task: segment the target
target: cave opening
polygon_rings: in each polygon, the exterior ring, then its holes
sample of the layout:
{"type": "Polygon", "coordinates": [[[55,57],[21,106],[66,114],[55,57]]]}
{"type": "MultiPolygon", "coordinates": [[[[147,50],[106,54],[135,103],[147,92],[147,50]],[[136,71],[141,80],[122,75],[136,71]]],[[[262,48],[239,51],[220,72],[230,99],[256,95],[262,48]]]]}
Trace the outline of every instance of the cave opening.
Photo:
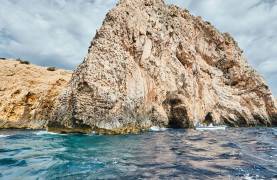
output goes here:
{"type": "Polygon", "coordinates": [[[208,115],[206,115],[203,123],[207,125],[213,124],[213,120],[212,113],[210,112],[208,113],[206,114],[208,115]]]}
{"type": "Polygon", "coordinates": [[[175,118],[171,118],[170,120],[169,118],[169,125],[168,123],[169,128],[177,129],[181,129],[184,128],[183,122],[179,119],[175,118]]]}
{"type": "Polygon", "coordinates": [[[172,94],[167,94],[167,98],[166,99],[163,103],[163,106],[166,111],[168,119],[168,122],[167,127],[170,128],[179,129],[188,128],[191,126],[190,123],[189,119],[186,105],[183,100],[180,96],[179,94],[171,93],[172,94]]]}
{"type": "Polygon", "coordinates": [[[184,105],[179,105],[177,106],[171,106],[171,108],[169,118],[169,124],[168,124],[170,128],[178,129],[187,128],[189,127],[188,120],[187,111],[184,105]]]}

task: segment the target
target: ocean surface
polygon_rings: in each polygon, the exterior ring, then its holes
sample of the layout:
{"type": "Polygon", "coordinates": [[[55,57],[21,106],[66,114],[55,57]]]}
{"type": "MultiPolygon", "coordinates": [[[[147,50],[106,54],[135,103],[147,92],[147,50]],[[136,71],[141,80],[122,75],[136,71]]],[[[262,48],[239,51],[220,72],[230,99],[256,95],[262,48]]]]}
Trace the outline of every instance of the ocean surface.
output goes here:
{"type": "Polygon", "coordinates": [[[37,179],[78,179],[82,180],[87,179],[277,179],[277,128],[229,128],[225,130],[209,131],[183,130],[169,129],[161,131],[151,131],[135,135],[106,136],[104,135],[61,135],[48,133],[44,131],[34,131],[0,130],[0,179],[10,180],[15,179],[26,180],[37,179]]]}

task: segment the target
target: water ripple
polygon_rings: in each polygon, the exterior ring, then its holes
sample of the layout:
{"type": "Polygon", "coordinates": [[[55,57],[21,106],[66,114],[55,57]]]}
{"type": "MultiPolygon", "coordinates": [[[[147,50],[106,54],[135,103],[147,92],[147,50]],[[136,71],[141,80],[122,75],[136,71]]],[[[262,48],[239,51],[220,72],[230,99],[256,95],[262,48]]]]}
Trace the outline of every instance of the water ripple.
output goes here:
{"type": "Polygon", "coordinates": [[[224,131],[202,131],[188,130],[160,129],[154,129],[143,134],[118,136],[78,135],[78,134],[62,136],[44,131],[18,131],[0,130],[0,179],[15,179],[20,176],[23,179],[111,179],[273,179],[277,177],[277,145],[276,141],[277,133],[276,128],[250,128],[228,129],[224,131]]]}

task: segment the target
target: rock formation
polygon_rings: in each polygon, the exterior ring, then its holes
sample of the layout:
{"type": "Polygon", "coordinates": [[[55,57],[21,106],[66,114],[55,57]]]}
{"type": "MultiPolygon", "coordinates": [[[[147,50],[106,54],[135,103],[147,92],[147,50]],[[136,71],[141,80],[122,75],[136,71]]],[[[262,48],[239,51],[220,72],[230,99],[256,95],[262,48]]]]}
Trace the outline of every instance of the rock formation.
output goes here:
{"type": "Polygon", "coordinates": [[[8,59],[6,60],[0,60],[0,128],[19,128],[42,129],[44,128],[54,107],[57,97],[64,88],[71,77],[71,72],[63,70],[49,71],[45,68],[29,64],[27,61],[17,61],[8,59]]]}
{"type": "Polygon", "coordinates": [[[120,0],[116,7],[107,14],[102,26],[93,40],[84,61],[79,66],[74,72],[71,82],[64,93],[60,97],[48,127],[49,131],[66,132],[89,132],[93,131],[107,133],[123,133],[134,132],[154,126],[181,128],[193,127],[196,122],[206,123],[225,124],[232,126],[252,126],[261,125],[268,126],[276,123],[276,103],[268,87],[263,79],[255,70],[250,67],[236,41],[227,33],[221,33],[208,22],[193,16],[187,11],[174,6],[168,6],[161,0],[120,0]]]}

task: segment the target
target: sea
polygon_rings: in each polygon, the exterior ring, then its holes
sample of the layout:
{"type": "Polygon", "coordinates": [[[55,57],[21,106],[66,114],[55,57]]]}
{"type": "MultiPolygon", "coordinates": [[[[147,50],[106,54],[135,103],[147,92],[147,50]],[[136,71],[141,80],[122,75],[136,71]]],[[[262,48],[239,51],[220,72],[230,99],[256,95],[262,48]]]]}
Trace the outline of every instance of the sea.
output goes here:
{"type": "Polygon", "coordinates": [[[82,180],[91,179],[164,179],[247,179],[277,179],[277,128],[228,128],[225,130],[210,130],[204,131],[177,129],[163,129],[155,128],[151,130],[137,134],[123,135],[119,135],[71,134],[64,135],[51,133],[44,131],[18,130],[0,130],[0,179],[6,180],[59,179],[78,179],[82,180]]]}

